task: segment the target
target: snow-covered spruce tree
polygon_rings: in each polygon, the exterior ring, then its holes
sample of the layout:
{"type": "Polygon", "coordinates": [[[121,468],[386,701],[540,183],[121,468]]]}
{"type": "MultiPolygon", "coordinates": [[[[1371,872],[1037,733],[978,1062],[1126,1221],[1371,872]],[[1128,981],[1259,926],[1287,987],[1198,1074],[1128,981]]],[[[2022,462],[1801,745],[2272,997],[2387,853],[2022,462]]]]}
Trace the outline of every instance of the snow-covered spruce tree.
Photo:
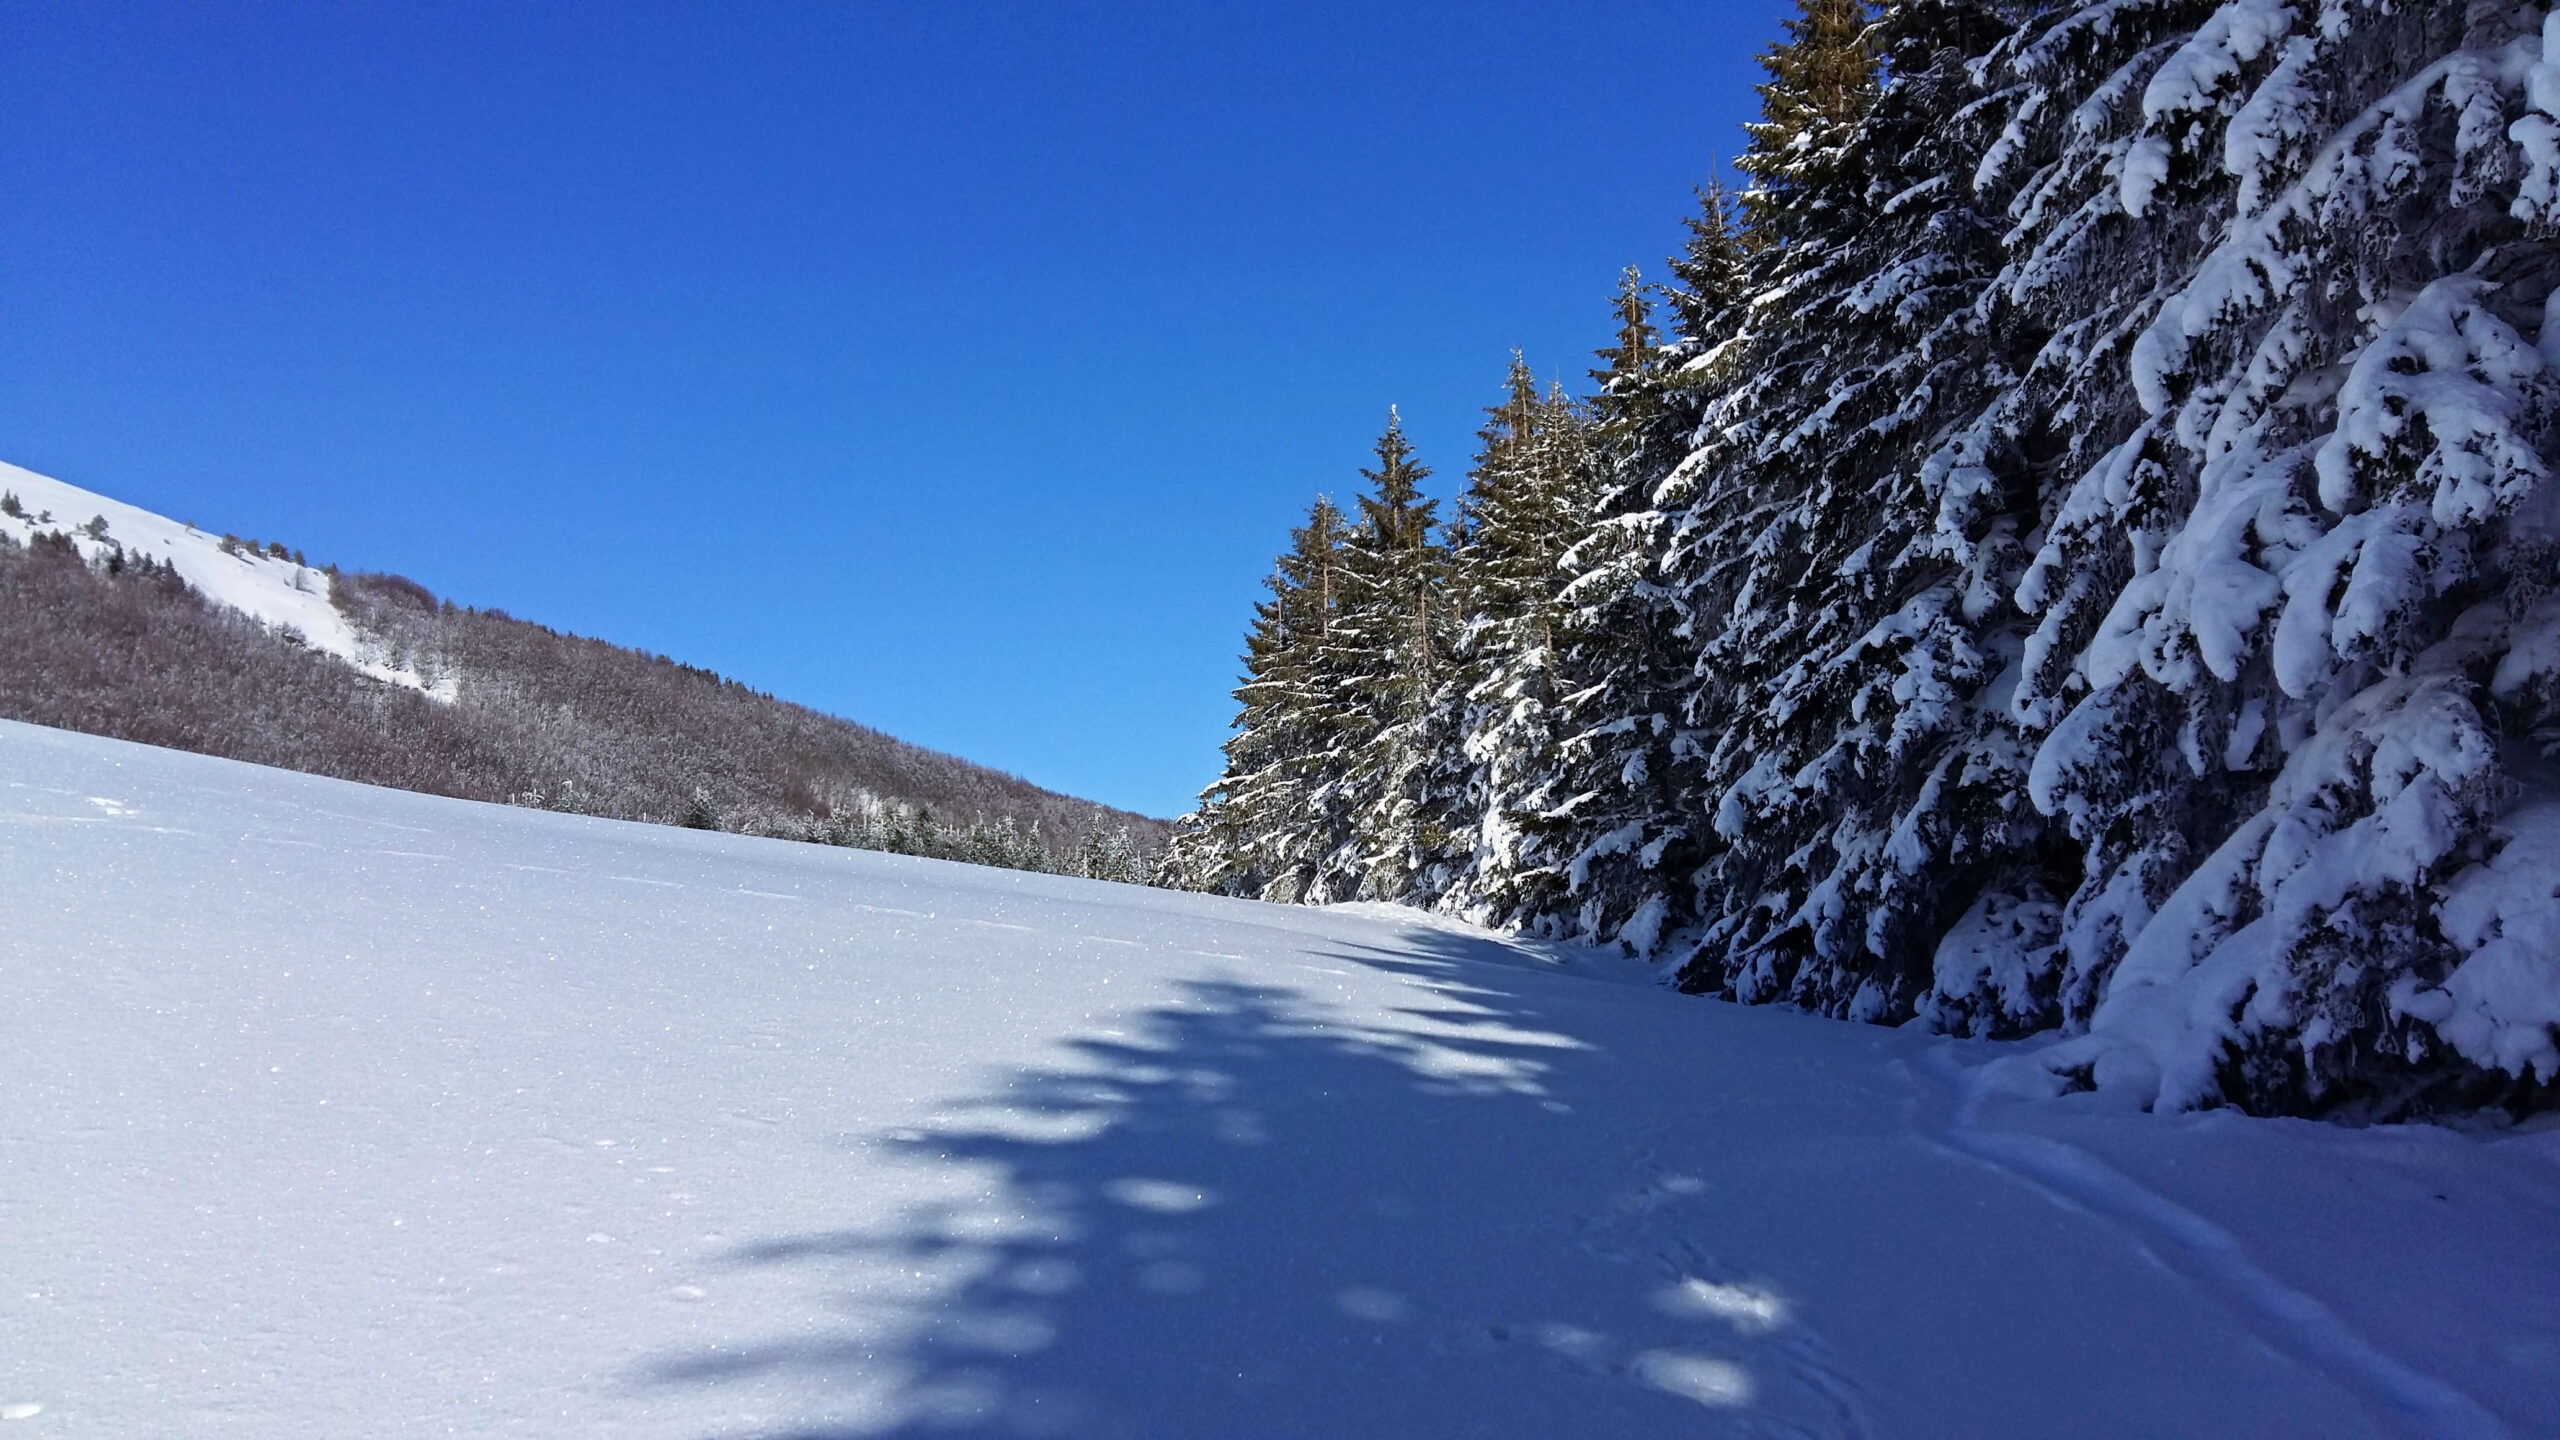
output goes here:
{"type": "Polygon", "coordinates": [[[1455,617],[1448,594],[1447,551],[1435,538],[1435,505],[1418,488],[1426,476],[1392,411],[1353,524],[1322,499],[1269,582],[1274,596],[1257,608],[1225,771],[1176,830],[1159,877],[1169,884],[1293,903],[1326,903],[1363,896],[1427,904],[1445,890],[1460,865],[1466,764],[1450,684],[1455,617]]]}
{"type": "Polygon", "coordinates": [[[2228,1101],[2263,1110],[2372,1112],[2523,1097],[2560,1079],[2560,787],[2542,754],[2560,674],[2551,592],[2560,509],[2552,490],[2554,203],[2560,184],[2559,30],[2516,4],[2238,3],[2091,6],[2051,21],[1997,68],[2031,97],[1984,178],[2015,195],[2005,295],[2048,336],[2023,391],[2070,427],[2072,484],[2057,496],[2017,601],[2038,619],[2012,705],[2039,740],[2029,792],[2085,849],[2068,904],[2003,963],[2053,975],[2068,1025],[2091,1032],[2049,1057],[2055,1070],[2174,1107],[2228,1101]]]}
{"type": "Polygon", "coordinates": [[[1164,879],[1185,888],[1289,902],[1309,899],[1317,878],[1357,864],[1356,815],[1339,780],[1348,753],[1364,736],[1350,707],[1349,636],[1338,624],[1349,586],[1344,571],[1345,519],[1329,498],[1319,497],[1266,582],[1271,595],[1257,605],[1236,698],[1242,708],[1226,746],[1227,766],[1198,809],[1178,827],[1165,860],[1164,879]]]}
{"type": "Polygon", "coordinates": [[[1699,445],[1666,489],[1687,508],[1664,561],[1700,658],[1683,718],[1703,750],[1703,788],[1694,801],[1717,841],[1697,877],[1703,931],[1681,974],[1683,986],[1861,1019],[1900,1021],[1923,1007],[1939,934],[1988,886],[2014,887],[2036,865],[2040,822],[2021,802],[2024,754],[2005,710],[1986,695],[2017,643],[2008,593],[2024,560],[2014,506],[2033,495],[2034,428],[1995,401],[2016,367],[1997,307],[1983,304],[1999,260],[1999,229],[1976,210],[1968,179],[1999,131],[2005,101],[1980,95],[1967,62],[2006,31],[1992,5],[1932,2],[1894,7],[1870,30],[1803,23],[1791,45],[1882,57],[1887,77],[1863,117],[1788,102],[1791,74],[1832,76],[1832,94],[1861,95],[1835,79],[1845,62],[1771,58],[1770,113],[1816,115],[1801,125],[1755,127],[1753,212],[1764,245],[1747,264],[1753,286],[1736,382],[1712,403],[1699,445]]]}
{"type": "Polygon", "coordinates": [[[1378,468],[1360,471],[1370,490],[1358,498],[1359,518],[1343,543],[1343,594],[1334,624],[1340,650],[1345,743],[1323,799],[1355,817],[1357,845],[1336,851],[1318,868],[1308,899],[1427,899],[1445,887],[1455,866],[1464,786],[1455,718],[1444,698],[1457,620],[1448,593],[1447,552],[1436,535],[1435,502],[1422,495],[1419,482],[1428,477],[1391,410],[1390,423],[1375,445],[1378,468]]]}
{"type": "Polygon", "coordinates": [[[1125,826],[1107,826],[1099,815],[1089,819],[1079,838],[1075,852],[1061,868],[1063,872],[1086,878],[1134,884],[1146,884],[1150,869],[1125,826]]]}
{"type": "Polygon", "coordinates": [[[1798,15],[1783,22],[1787,37],[1760,58],[1771,78],[1756,89],[1762,100],[1762,118],[1743,126],[1752,144],[1735,166],[1758,183],[1743,196],[1753,235],[1765,242],[1789,240],[1824,213],[1833,195],[1833,171],[1849,131],[1871,110],[1879,87],[1873,29],[1865,0],[1798,0],[1798,15]]]}
{"type": "Polygon", "coordinates": [[[1616,940],[1649,957],[1665,933],[1687,925],[1696,912],[1688,879],[1700,861],[1699,827],[1680,801],[1694,790],[1685,774],[1700,746],[1677,723],[1692,664],[1679,613],[1655,574],[1677,517],[1663,509],[1665,482],[1688,453],[1707,395],[1731,381],[1749,248],[1737,206],[1720,183],[1702,187],[1683,254],[1669,262],[1675,283],[1666,290],[1675,328],[1667,340],[1656,333],[1647,294],[1631,266],[1616,297],[1617,343],[1602,352],[1584,451],[1593,475],[1591,520],[1562,560],[1572,621],[1560,669],[1558,773],[1550,841],[1564,860],[1565,892],[1545,925],[1595,941],[1616,940]]]}
{"type": "Polygon", "coordinates": [[[1702,189],[1685,256],[1672,260],[1675,333],[1666,341],[1654,328],[1651,301],[1634,266],[1625,271],[1614,305],[1616,344],[1602,352],[1584,445],[1592,512],[1561,562],[1570,612],[1569,638],[1559,666],[1557,800],[1550,816],[1566,891],[1549,924],[1590,940],[1616,940],[1649,957],[1667,925],[1689,918],[1683,877],[1696,863],[1675,780],[1681,741],[1674,718],[1690,667],[1675,611],[1653,576],[1668,518],[1658,506],[1660,484],[1689,449],[1701,394],[1723,378],[1702,358],[1714,333],[1728,333],[1744,255],[1736,205],[1719,183],[1702,189]]]}
{"type": "MultiPolygon", "coordinates": [[[[1687,234],[1681,254],[1667,261],[1674,282],[1661,291],[1672,309],[1673,327],[1654,363],[1659,367],[1685,372],[1734,331],[1735,308],[1745,296],[1745,265],[1753,247],[1738,199],[1719,178],[1696,189],[1697,213],[1682,218],[1687,234]]],[[[1620,308],[1621,344],[1608,354],[1609,369],[1596,375],[1607,393],[1615,381],[1644,374],[1643,351],[1627,345],[1628,312],[1623,295],[1620,308]]],[[[1712,376],[1695,373],[1686,381],[1663,381],[1665,391],[1701,388],[1712,376]]],[[[1650,313],[1640,322],[1650,328],[1650,313]]]]}
{"type": "Polygon", "coordinates": [[[1524,358],[1514,352],[1503,403],[1491,408],[1451,535],[1452,596],[1462,616],[1446,681],[1446,702],[1458,715],[1464,819],[1450,838],[1471,849],[1443,904],[1473,918],[1503,926],[1533,921],[1559,908],[1565,855],[1557,846],[1560,767],[1557,706],[1563,694],[1558,670],[1576,619],[1562,593],[1569,579],[1562,558],[1592,524],[1594,472],[1587,450],[1588,420],[1581,407],[1557,390],[1543,397],[1524,358]]]}
{"type": "Polygon", "coordinates": [[[707,787],[696,785],[677,821],[684,829],[717,830],[723,828],[721,810],[707,787]]]}

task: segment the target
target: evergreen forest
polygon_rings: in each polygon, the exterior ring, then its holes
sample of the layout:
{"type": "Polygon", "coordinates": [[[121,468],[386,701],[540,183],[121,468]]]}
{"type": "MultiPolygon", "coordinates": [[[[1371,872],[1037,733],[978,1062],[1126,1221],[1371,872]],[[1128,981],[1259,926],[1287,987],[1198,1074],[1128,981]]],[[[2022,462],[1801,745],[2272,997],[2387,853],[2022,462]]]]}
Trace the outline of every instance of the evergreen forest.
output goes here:
{"type": "Polygon", "coordinates": [[[1767,67],[1734,186],[1707,184],[1663,274],[1624,272],[1587,385],[1546,383],[1516,354],[1446,509],[1393,414],[1344,504],[1320,496],[1290,536],[1252,618],[1224,773],[1176,828],[1162,878],[1198,890],[1293,903],[1396,901],[1518,931],[1625,947],[1690,991],[1860,1021],[1998,1038],[2059,1031],[2036,1082],[2154,1105],[2371,1119],[2560,1101],[2560,449],[2560,16],[2493,0],[1801,1],[1767,67]]]}

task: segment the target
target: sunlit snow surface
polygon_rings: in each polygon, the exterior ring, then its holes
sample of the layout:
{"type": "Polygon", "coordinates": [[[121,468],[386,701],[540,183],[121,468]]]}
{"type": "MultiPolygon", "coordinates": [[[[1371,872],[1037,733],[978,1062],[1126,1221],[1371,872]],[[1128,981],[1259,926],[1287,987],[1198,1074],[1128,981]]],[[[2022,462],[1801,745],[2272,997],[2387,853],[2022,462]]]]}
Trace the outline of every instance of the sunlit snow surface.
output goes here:
{"type": "Polygon", "coordinates": [[[2014,1103],[1972,1080],[1995,1049],[1686,998],[1610,976],[1606,965],[1373,912],[1291,910],[931,862],[442,801],[15,725],[0,725],[0,1409],[0,1435],[797,1437],[966,1433],[1146,1436],[2537,1436],[2560,1431],[2560,1130],[2476,1134],[2111,1113],[2089,1098],[2014,1103]]]}

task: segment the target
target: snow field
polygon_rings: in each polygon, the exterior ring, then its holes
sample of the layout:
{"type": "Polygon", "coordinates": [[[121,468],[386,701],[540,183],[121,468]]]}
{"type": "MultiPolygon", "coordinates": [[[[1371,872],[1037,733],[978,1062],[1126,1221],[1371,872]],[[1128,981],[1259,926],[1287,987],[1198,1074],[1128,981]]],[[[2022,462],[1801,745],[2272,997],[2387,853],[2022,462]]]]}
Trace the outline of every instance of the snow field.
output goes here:
{"type": "Polygon", "coordinates": [[[12,724],[0,732],[0,1411],[11,1435],[796,1437],[960,1433],[1126,1436],[2533,1436],[2560,1427],[2560,1130],[2480,1134],[2142,1114],[2096,1096],[2017,1099],[2021,1051],[1696,1000],[1629,983],[1609,962],[1376,909],[1306,910],[440,800],[12,724]]]}

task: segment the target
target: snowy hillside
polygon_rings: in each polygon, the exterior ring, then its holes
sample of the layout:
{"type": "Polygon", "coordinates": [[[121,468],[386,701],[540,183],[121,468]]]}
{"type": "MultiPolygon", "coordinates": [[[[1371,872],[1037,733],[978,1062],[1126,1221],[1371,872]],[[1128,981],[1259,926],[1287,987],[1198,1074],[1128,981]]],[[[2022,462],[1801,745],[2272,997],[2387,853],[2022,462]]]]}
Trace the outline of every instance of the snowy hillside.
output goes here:
{"type": "Polygon", "coordinates": [[[1116,878],[1143,876],[1164,822],[1066,795],[775,697],[703,668],[440,598],[402,576],[314,568],[285,546],[216,535],[13,466],[0,465],[0,717],[429,793],[1116,878]]]}
{"type": "Polygon", "coordinates": [[[0,494],[15,495],[21,514],[0,513],[0,530],[22,543],[40,534],[67,533],[84,556],[93,559],[113,548],[173,565],[186,583],[211,600],[278,630],[290,630],[313,648],[337,656],[376,678],[422,690],[428,686],[413,669],[383,665],[331,602],[331,577],[325,572],[281,555],[254,553],[236,544],[226,548],[226,538],[1,461],[0,494]]]}
{"type": "Polygon", "coordinates": [[[1683,997],[1613,978],[1599,963],[1392,913],[1283,907],[438,799],[0,722],[0,1414],[2,1435],[795,1437],[961,1433],[1127,1436],[2537,1436],[2560,1427],[2560,1129],[2478,1133],[2132,1112],[2101,1095],[2006,1100],[1998,1047],[1683,997]]]}

